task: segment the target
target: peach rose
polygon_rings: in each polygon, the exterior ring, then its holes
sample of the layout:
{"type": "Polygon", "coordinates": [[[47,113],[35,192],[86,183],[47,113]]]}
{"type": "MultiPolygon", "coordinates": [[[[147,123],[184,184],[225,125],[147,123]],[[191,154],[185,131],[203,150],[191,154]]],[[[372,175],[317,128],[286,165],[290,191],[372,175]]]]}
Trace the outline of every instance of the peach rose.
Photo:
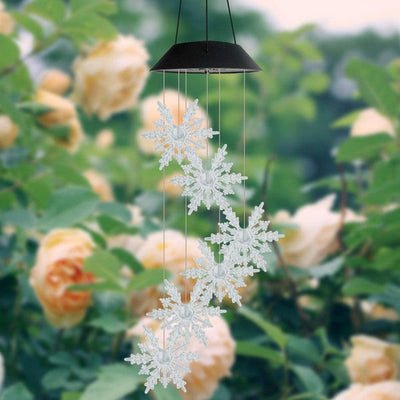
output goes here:
{"type": "Polygon", "coordinates": [[[73,67],[75,79],[73,98],[76,103],[82,106],[85,112],[90,115],[95,114],[101,119],[105,120],[115,113],[131,109],[137,104],[138,98],[145,84],[149,71],[147,63],[149,56],[143,43],[132,36],[119,35],[117,39],[100,43],[85,55],[75,60],[73,67]]]}
{"type": "Polygon", "coordinates": [[[373,108],[367,108],[359,113],[358,117],[352,125],[350,135],[353,136],[363,136],[372,135],[378,133],[387,133],[392,136],[395,136],[395,130],[393,125],[391,121],[386,117],[373,108]]]}
{"type": "MultiPolygon", "coordinates": [[[[148,140],[142,136],[147,131],[152,131],[155,127],[153,122],[160,119],[158,108],[158,102],[163,103],[163,94],[159,93],[158,95],[150,96],[143,100],[141,108],[141,112],[143,124],[143,129],[139,131],[137,137],[139,148],[146,154],[161,154],[154,151],[155,142],[151,140],[148,140]]],[[[165,103],[169,109],[174,119],[174,124],[181,124],[183,120],[183,116],[185,112],[185,96],[182,94],[174,90],[169,89],[165,91],[165,103]],[[178,97],[179,99],[179,108],[178,105],[178,97]]],[[[204,110],[199,107],[195,117],[203,119],[203,127],[207,126],[207,116],[204,110]]],[[[200,157],[206,157],[206,140],[203,139],[204,144],[204,148],[197,151],[200,157]]],[[[188,103],[194,100],[187,98],[188,103]]],[[[209,156],[212,150],[210,145],[209,150],[209,156]]],[[[211,128],[211,123],[209,120],[208,125],[211,128]]]]}
{"type": "Polygon", "coordinates": [[[45,90],[39,89],[36,94],[35,101],[51,108],[53,110],[40,115],[38,120],[42,126],[49,127],[59,125],[64,125],[70,128],[67,139],[57,139],[57,143],[71,152],[75,152],[83,140],[84,136],[81,125],[74,106],[69,100],[45,90]]]}
{"type": "Polygon", "coordinates": [[[339,393],[333,400],[400,400],[400,382],[388,381],[390,382],[383,382],[377,383],[370,385],[358,385],[360,384],[353,385],[348,389],[344,391],[339,393]]]}
{"type": "Polygon", "coordinates": [[[57,229],[52,231],[42,239],[38,252],[35,265],[30,274],[30,282],[43,308],[48,321],[57,328],[68,328],[74,326],[82,320],[91,302],[91,291],[69,291],[68,286],[76,284],[94,283],[94,276],[90,273],[82,270],[85,258],[92,254],[95,244],[89,235],[83,230],[70,228],[72,229],[57,229]]]}
{"type": "Polygon", "coordinates": [[[400,378],[400,345],[393,344],[365,335],[358,335],[351,338],[352,347],[350,355],[345,362],[352,382],[366,384],[390,380],[395,380],[400,378]]]}
{"type": "Polygon", "coordinates": [[[3,3],[1,1],[0,4],[0,34],[9,35],[14,31],[15,26],[15,22],[11,15],[5,11],[5,7],[3,3]]]}
{"type": "Polygon", "coordinates": [[[5,149],[13,146],[16,138],[18,134],[18,126],[6,115],[0,115],[0,149],[5,149]]]}
{"type": "Polygon", "coordinates": [[[378,319],[384,319],[392,321],[398,321],[399,317],[398,313],[392,308],[390,308],[378,303],[372,303],[368,301],[362,301],[361,305],[362,311],[366,314],[368,318],[373,320],[378,319]]]}
{"type": "Polygon", "coordinates": [[[105,202],[114,200],[114,197],[111,185],[104,176],[97,171],[92,169],[86,170],[83,174],[89,183],[91,187],[93,192],[99,195],[100,200],[105,202]]]}
{"type": "MultiPolygon", "coordinates": [[[[186,286],[188,293],[193,286],[194,281],[190,279],[185,280],[185,278],[179,274],[185,270],[185,239],[183,234],[177,231],[171,230],[167,230],[165,234],[166,238],[165,249],[165,266],[168,271],[172,273],[171,279],[174,284],[182,289],[186,286]]],[[[146,269],[163,268],[163,232],[156,232],[149,235],[135,254],[138,259],[146,269]]],[[[137,315],[142,316],[149,312],[154,308],[160,306],[160,299],[162,296],[162,287],[153,287],[140,291],[131,293],[131,305],[132,311],[137,315]]],[[[194,258],[200,257],[201,253],[198,244],[198,239],[192,238],[188,238],[187,243],[187,268],[191,268],[195,267],[194,258]]]]}
{"type": "MultiPolygon", "coordinates": [[[[211,398],[218,385],[220,380],[231,375],[230,371],[235,359],[235,342],[232,336],[228,325],[222,317],[218,316],[210,317],[210,321],[213,326],[204,330],[208,342],[207,346],[200,343],[192,336],[191,340],[186,351],[198,353],[200,357],[198,361],[192,362],[189,366],[191,372],[187,373],[183,378],[186,382],[186,392],[180,392],[184,400],[206,400],[211,398]]],[[[141,319],[137,324],[127,332],[127,337],[136,336],[141,336],[143,341],[143,325],[153,329],[161,344],[162,338],[162,331],[159,322],[146,317],[141,319]]]]}
{"type": "Polygon", "coordinates": [[[114,144],[115,138],[114,132],[110,129],[102,129],[104,130],[100,131],[96,137],[96,146],[101,149],[104,149],[109,148],[114,144]]]}
{"type": "Polygon", "coordinates": [[[39,84],[39,88],[52,93],[59,95],[63,95],[67,91],[71,84],[71,79],[69,75],[60,70],[56,69],[50,69],[45,72],[39,84]]]}
{"type": "MultiPolygon", "coordinates": [[[[290,228],[285,230],[285,237],[279,241],[282,248],[283,257],[288,264],[302,268],[305,268],[317,265],[328,256],[338,251],[339,245],[337,234],[340,226],[341,216],[339,212],[332,212],[331,209],[335,200],[335,195],[329,195],[315,203],[306,205],[297,210],[293,217],[286,211],[280,211],[271,219],[275,223],[281,223],[295,226],[297,228],[290,228]]],[[[357,216],[352,210],[346,209],[345,222],[353,222],[362,221],[363,217],[357,216]]]]}

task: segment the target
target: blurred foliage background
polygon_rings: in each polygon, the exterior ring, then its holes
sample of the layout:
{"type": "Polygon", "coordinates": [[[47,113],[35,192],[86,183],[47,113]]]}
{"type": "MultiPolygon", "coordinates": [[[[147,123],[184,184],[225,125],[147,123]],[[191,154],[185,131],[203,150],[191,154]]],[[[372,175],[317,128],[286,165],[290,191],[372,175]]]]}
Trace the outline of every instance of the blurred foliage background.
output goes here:
{"type": "MultiPolygon", "coordinates": [[[[140,302],[157,301],[162,275],[157,257],[156,236],[160,229],[162,202],[157,156],[137,138],[158,117],[153,96],[161,93],[163,75],[146,73],[173,42],[178,2],[155,0],[50,0],[14,1],[5,1],[0,10],[0,351],[3,361],[0,365],[0,396],[1,400],[58,399],[179,399],[182,394],[170,387],[143,395],[143,377],[121,360],[131,352],[132,340],[127,332],[144,315],[140,302]]],[[[247,142],[248,208],[264,202],[273,225],[287,236],[267,257],[268,271],[257,275],[242,294],[247,304],[239,309],[227,302],[224,317],[230,330],[214,334],[218,343],[210,349],[211,365],[196,379],[215,389],[212,393],[191,381],[185,399],[333,399],[376,399],[376,393],[398,400],[400,372],[399,320],[400,306],[400,152],[399,97],[400,85],[399,34],[383,37],[372,31],[352,35],[332,36],[311,25],[292,32],[276,32],[256,11],[232,7],[238,41],[254,57],[264,71],[247,76],[247,142]],[[235,341],[234,349],[225,344],[226,336],[235,341]],[[233,366],[227,361],[235,351],[233,366]]],[[[242,170],[242,75],[221,77],[221,141],[226,144],[235,172],[242,170]]],[[[204,39],[204,1],[183,2],[179,42],[204,39]]],[[[210,3],[210,40],[232,41],[225,1],[214,1],[210,3]]],[[[189,218],[189,237],[202,238],[215,231],[219,212],[202,209],[189,218]]],[[[169,187],[167,203],[167,229],[184,232],[183,198],[169,187]]],[[[204,76],[188,77],[188,95],[205,110],[206,88],[204,76]]],[[[218,123],[218,76],[210,76],[210,118],[215,130],[218,123]]],[[[182,253],[182,237],[175,233],[170,242],[182,253]]],[[[167,88],[177,90],[176,74],[166,77],[167,88]]],[[[231,198],[232,206],[239,212],[241,191],[231,198]]],[[[180,253],[172,264],[183,260],[180,253]]],[[[171,268],[171,280],[177,271],[171,268]]]]}

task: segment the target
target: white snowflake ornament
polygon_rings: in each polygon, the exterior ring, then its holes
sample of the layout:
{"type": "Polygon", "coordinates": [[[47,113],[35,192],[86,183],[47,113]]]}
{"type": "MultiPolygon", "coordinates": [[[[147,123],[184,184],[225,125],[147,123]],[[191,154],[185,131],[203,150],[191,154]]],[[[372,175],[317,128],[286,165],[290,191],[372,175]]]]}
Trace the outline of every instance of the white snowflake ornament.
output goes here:
{"type": "Polygon", "coordinates": [[[247,286],[243,278],[250,276],[259,271],[252,266],[246,265],[236,265],[227,255],[221,263],[214,260],[214,255],[209,247],[204,242],[199,241],[200,247],[203,257],[195,259],[197,267],[189,269],[181,274],[187,278],[197,279],[195,287],[201,288],[207,296],[211,298],[214,294],[220,302],[227,295],[233,302],[241,306],[240,295],[238,289],[247,286]]]}
{"type": "Polygon", "coordinates": [[[175,159],[180,165],[183,160],[191,155],[195,155],[197,150],[204,148],[203,140],[210,138],[220,133],[208,128],[202,128],[203,119],[194,117],[198,111],[197,100],[190,102],[183,116],[182,124],[175,124],[173,116],[166,105],[158,102],[158,108],[161,119],[154,121],[155,129],[144,134],[143,135],[146,139],[156,141],[154,150],[162,153],[160,160],[160,170],[169,165],[172,159],[175,159]]]}
{"type": "Polygon", "coordinates": [[[222,210],[228,207],[228,202],[225,196],[234,193],[232,185],[239,183],[247,178],[238,173],[230,173],[233,163],[228,163],[224,162],[227,153],[225,144],[221,149],[220,147],[213,158],[209,169],[203,167],[203,161],[195,154],[189,157],[190,164],[182,166],[184,174],[175,177],[169,181],[183,187],[182,196],[186,196],[190,197],[190,202],[188,206],[188,214],[191,215],[193,211],[197,211],[198,207],[203,203],[208,210],[214,204],[218,205],[222,210]]]}
{"type": "Polygon", "coordinates": [[[262,220],[263,210],[263,202],[260,205],[255,207],[248,219],[248,224],[246,228],[241,228],[239,219],[231,208],[228,208],[223,211],[226,217],[227,221],[219,224],[220,232],[205,239],[215,243],[222,244],[221,253],[233,260],[235,263],[252,262],[260,269],[266,272],[266,267],[265,260],[263,255],[271,250],[268,244],[285,236],[275,231],[268,231],[269,221],[262,220]]]}
{"type": "Polygon", "coordinates": [[[163,321],[161,328],[168,329],[169,337],[175,335],[184,338],[188,343],[193,334],[202,344],[207,345],[207,341],[204,329],[213,326],[210,322],[210,317],[216,316],[226,312],[218,307],[208,306],[210,298],[205,298],[202,288],[198,286],[194,288],[190,295],[190,300],[187,304],[182,302],[181,295],[175,285],[165,280],[165,286],[168,297],[161,299],[163,305],[163,309],[156,309],[146,315],[150,317],[163,321]]]}
{"type": "Polygon", "coordinates": [[[197,353],[187,352],[187,342],[168,336],[165,349],[159,344],[159,340],[151,329],[144,326],[144,330],[147,341],[138,345],[142,354],[131,354],[130,357],[124,359],[124,361],[130,362],[131,365],[136,364],[141,366],[139,373],[141,375],[149,375],[145,384],[145,391],[146,395],[150,390],[153,390],[158,381],[166,388],[171,381],[177,388],[186,392],[186,383],[183,378],[185,374],[190,372],[189,363],[193,361],[197,361],[199,357],[197,353]]]}

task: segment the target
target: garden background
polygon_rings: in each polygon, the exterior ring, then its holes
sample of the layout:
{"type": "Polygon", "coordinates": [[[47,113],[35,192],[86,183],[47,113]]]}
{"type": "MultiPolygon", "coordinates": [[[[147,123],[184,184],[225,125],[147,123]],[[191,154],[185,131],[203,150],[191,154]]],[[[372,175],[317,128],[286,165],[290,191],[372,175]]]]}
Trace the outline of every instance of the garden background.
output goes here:
{"type": "MultiPolygon", "coordinates": [[[[148,74],[148,69],[173,42],[178,2],[155,0],[48,0],[12,1],[0,4],[0,396],[2,400],[180,399],[277,399],[400,400],[400,177],[400,34],[381,35],[371,30],[355,34],[329,34],[311,24],[289,32],[278,31],[259,13],[235,2],[232,8],[238,41],[255,59],[264,71],[247,76],[247,204],[250,209],[264,200],[272,226],[287,235],[267,256],[268,270],[251,279],[242,293],[244,306],[239,308],[224,300],[227,311],[207,332],[211,345],[199,350],[203,357],[191,367],[186,395],[170,387],[145,395],[139,370],[123,362],[140,340],[142,317],[158,303],[162,274],[162,198],[158,157],[140,135],[153,127],[162,88],[162,74],[148,74]]],[[[237,173],[242,170],[242,75],[221,77],[221,138],[237,173]]],[[[167,184],[167,265],[169,279],[178,284],[184,263],[184,202],[177,187],[167,184]]],[[[179,42],[204,39],[204,1],[183,2],[179,42]]],[[[219,212],[202,210],[188,218],[190,264],[199,252],[196,239],[214,232],[219,212]]],[[[223,1],[210,1],[210,39],[231,41],[228,15],[223,1]]],[[[204,76],[188,77],[188,97],[199,99],[200,113],[205,116],[206,89],[204,76]]],[[[218,123],[218,77],[210,76],[210,120],[215,130],[218,123]]],[[[167,103],[178,118],[177,75],[167,76],[167,103]]],[[[230,200],[235,210],[241,211],[241,189],[230,200]]]]}

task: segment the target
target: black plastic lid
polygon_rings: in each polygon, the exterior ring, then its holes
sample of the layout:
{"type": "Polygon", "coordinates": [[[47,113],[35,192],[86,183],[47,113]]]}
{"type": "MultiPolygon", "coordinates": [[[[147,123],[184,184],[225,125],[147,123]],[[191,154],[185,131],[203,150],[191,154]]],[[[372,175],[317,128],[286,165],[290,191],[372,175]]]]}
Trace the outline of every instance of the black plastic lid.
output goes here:
{"type": "Polygon", "coordinates": [[[201,41],[195,42],[180,43],[173,45],[153,67],[150,71],[171,73],[184,72],[191,74],[209,73],[211,74],[242,73],[257,72],[262,70],[241,46],[233,43],[217,41],[201,41]]]}

